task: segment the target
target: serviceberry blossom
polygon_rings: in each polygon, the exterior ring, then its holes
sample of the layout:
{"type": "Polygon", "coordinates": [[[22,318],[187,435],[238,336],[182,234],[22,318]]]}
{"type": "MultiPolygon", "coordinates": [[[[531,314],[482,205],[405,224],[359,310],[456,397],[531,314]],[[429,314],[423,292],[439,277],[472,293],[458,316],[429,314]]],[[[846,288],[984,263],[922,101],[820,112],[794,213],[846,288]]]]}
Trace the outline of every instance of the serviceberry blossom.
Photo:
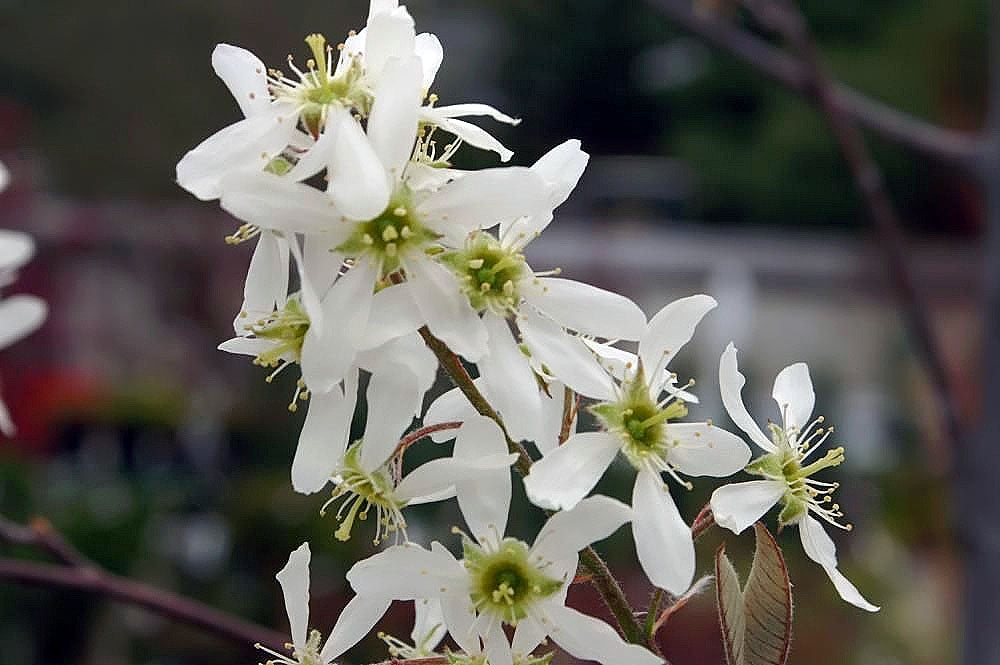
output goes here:
{"type": "Polygon", "coordinates": [[[831,448],[820,458],[808,461],[834,431],[832,427],[823,428],[824,416],[811,419],[816,400],[807,364],[797,363],[786,367],[776,376],[772,394],[781,415],[781,424],[768,421],[770,438],[759,428],[746,409],[741,394],[746,379],[738,370],[736,349],[731,342],[721,357],[719,375],[723,403],[731,418],[765,453],[745,468],[749,472],[765,479],[727,485],[715,490],[710,501],[716,523],[738,534],[761,518],[771,507],[780,503],[779,525],[797,525],[803,547],[807,555],[824,569],[842,598],[849,603],[867,611],[878,611],[837,568],[835,545],[818,520],[849,532],[853,526],[839,521],[844,515],[830,497],[840,484],[817,480],[813,476],[820,471],[840,465],[845,459],[843,447],[831,448]]]}
{"type": "MultiPolygon", "coordinates": [[[[740,438],[708,422],[684,423],[672,422],[687,415],[687,408],[670,380],[666,364],[690,340],[699,321],[717,304],[710,296],[698,295],[676,301],[663,308],[650,322],[639,343],[638,355],[624,362],[608,363],[607,370],[591,371],[586,384],[581,381],[572,386],[601,402],[589,408],[603,426],[603,431],[572,434],[567,441],[534,464],[524,482],[529,498],[537,505],[551,509],[570,509],[588,494],[620,451],[637,472],[632,498],[634,514],[632,527],[640,563],[653,584],[679,595],[689,588],[695,574],[695,552],[691,533],[660,476],[665,473],[688,489],[692,486],[678,475],[726,477],[741,470],[750,459],[750,450],[740,438]]],[[[541,355],[542,362],[548,363],[551,356],[541,355]]]]}

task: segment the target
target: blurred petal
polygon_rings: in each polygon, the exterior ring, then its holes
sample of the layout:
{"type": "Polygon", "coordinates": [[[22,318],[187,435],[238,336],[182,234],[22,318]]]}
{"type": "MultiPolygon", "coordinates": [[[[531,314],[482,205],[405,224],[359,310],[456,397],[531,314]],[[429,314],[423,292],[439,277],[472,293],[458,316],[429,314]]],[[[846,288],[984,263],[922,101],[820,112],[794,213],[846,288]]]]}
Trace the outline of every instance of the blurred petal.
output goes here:
{"type": "Polygon", "coordinates": [[[33,257],[35,250],[35,242],[31,236],[23,232],[4,229],[0,229],[0,277],[5,273],[16,270],[33,257]]]}
{"type": "Polygon", "coordinates": [[[530,500],[540,507],[555,510],[567,510],[573,508],[590,492],[613,461],[622,445],[617,437],[607,432],[574,433],[566,442],[532,465],[530,472],[524,479],[525,489],[530,500]]]}
{"type": "Polygon", "coordinates": [[[739,534],[758,520],[779,501],[786,489],[784,482],[769,480],[759,480],[740,483],[730,484],[718,488],[713,492],[710,503],[716,523],[733,532],[739,534]]]}
{"type": "Polygon", "coordinates": [[[741,392],[745,382],[745,378],[739,371],[737,365],[737,350],[731,341],[720,358],[719,381],[722,401],[731,419],[741,429],[759,446],[766,451],[773,452],[777,449],[769,438],[761,431],[748,412],[743,402],[741,392]]]}
{"type": "Polygon", "coordinates": [[[39,298],[31,295],[18,294],[0,301],[0,350],[7,347],[23,338],[41,326],[47,315],[48,308],[46,303],[39,298]]]}
{"type": "Polygon", "coordinates": [[[633,496],[633,532],[639,561],[646,575],[655,586],[662,588],[675,595],[683,594],[690,587],[695,571],[695,549],[690,529],[681,516],[668,490],[658,475],[648,471],[640,471],[636,480],[633,496]]]}

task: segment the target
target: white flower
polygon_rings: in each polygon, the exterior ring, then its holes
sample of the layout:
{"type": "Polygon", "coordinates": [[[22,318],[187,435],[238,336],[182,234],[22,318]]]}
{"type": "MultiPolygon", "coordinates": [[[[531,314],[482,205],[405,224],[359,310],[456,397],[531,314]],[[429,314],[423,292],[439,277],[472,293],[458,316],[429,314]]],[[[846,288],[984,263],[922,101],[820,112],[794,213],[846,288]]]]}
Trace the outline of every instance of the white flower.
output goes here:
{"type": "MultiPolygon", "coordinates": [[[[573,434],[567,441],[534,464],[524,483],[529,498],[536,504],[549,509],[570,509],[589,493],[620,451],[638,472],[633,492],[633,533],[641,566],[654,584],[678,595],[689,587],[696,571],[693,538],[659,474],[665,472],[690,490],[690,484],[677,475],[726,477],[742,469],[750,458],[750,450],[740,438],[709,423],[670,423],[688,412],[666,369],[667,363],[692,337],[697,323],[717,304],[712,298],[702,295],[677,300],[663,308],[650,322],[639,343],[638,358],[611,365],[603,374],[590,373],[594,388],[584,394],[602,400],[590,409],[604,425],[604,431],[573,434]]],[[[548,355],[540,358],[550,364],[548,355]]]]}
{"type": "Polygon", "coordinates": [[[653,665],[663,661],[640,646],[626,643],[608,624],[566,606],[566,593],[575,573],[579,549],[608,536],[631,518],[628,507],[608,497],[594,496],[580,503],[575,509],[556,514],[547,521],[532,545],[503,535],[509,504],[498,504],[471,514],[470,528],[475,537],[463,536],[464,557],[461,563],[436,541],[429,550],[411,544],[392,547],[353,566],[346,576],[355,591],[373,605],[380,599],[409,600],[431,599],[440,602],[443,620],[456,644],[467,654],[484,654],[490,665],[513,665],[516,655],[527,656],[548,636],[573,657],[613,665],[653,665]],[[512,643],[502,629],[505,623],[516,626],[512,643]]]}
{"type": "Polygon", "coordinates": [[[834,544],[814,515],[829,524],[850,531],[852,526],[837,521],[844,515],[830,497],[840,484],[816,480],[812,476],[819,471],[842,464],[845,450],[841,447],[829,450],[817,460],[808,463],[809,457],[822,446],[834,428],[822,428],[823,416],[811,420],[815,397],[807,365],[800,362],[786,367],[776,377],[772,393],[781,414],[781,424],[769,422],[770,438],[757,426],[744,405],[741,394],[746,378],[737,370],[737,349],[730,343],[721,357],[719,375],[723,403],[731,419],[766,453],[746,467],[748,472],[762,476],[763,480],[726,485],[716,490],[710,501],[716,522],[736,533],[740,533],[759,519],[775,504],[782,503],[779,524],[798,526],[803,547],[809,558],[821,565],[844,600],[866,611],[877,611],[838,570],[834,544]]]}
{"type": "Polygon", "coordinates": [[[309,630],[309,592],[310,578],[309,569],[311,554],[308,543],[304,543],[291,553],[287,563],[276,576],[282,590],[290,626],[292,642],[285,646],[291,651],[290,655],[278,653],[258,644],[257,648],[273,656],[266,665],[329,665],[336,658],[363,638],[371,629],[388,607],[387,602],[375,602],[357,597],[350,602],[341,613],[326,643],[320,648],[322,636],[319,630],[309,630]]]}

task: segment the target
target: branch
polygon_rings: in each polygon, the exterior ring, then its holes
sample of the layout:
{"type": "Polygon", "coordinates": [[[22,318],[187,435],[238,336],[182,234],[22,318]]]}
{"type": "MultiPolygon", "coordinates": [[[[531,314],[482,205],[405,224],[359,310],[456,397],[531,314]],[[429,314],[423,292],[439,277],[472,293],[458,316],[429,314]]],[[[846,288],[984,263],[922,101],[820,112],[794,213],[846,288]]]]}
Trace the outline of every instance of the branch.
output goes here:
{"type": "Polygon", "coordinates": [[[836,86],[823,64],[805,18],[795,3],[782,0],[745,0],[745,4],[764,25],[777,31],[799,56],[805,75],[802,85],[811,92],[841,151],[874,224],[879,246],[884,253],[890,278],[902,308],[904,320],[919,353],[925,361],[940,410],[940,415],[947,435],[956,446],[961,440],[961,427],[958,420],[958,410],[946,364],[930,320],[928,303],[916,286],[906,256],[904,232],[897,214],[885,188],[879,167],[872,157],[859,130],[848,113],[838,102],[836,86]]]}
{"type": "Polygon", "coordinates": [[[421,439],[435,432],[459,428],[463,423],[460,421],[450,421],[420,428],[408,434],[398,442],[395,454],[401,454],[409,447],[421,439]]]}
{"type": "Polygon", "coordinates": [[[686,30],[747,63],[755,69],[818,105],[845,117],[891,141],[898,143],[948,163],[972,170],[978,162],[981,149],[978,137],[970,133],[943,128],[916,118],[875,100],[835,81],[829,81],[822,97],[814,84],[813,64],[801,57],[792,57],[776,47],[727,21],[693,12],[691,0],[645,0],[656,10],[686,30]]]}
{"type": "Polygon", "coordinates": [[[52,556],[62,565],[44,564],[0,558],[0,579],[24,584],[72,589],[94,593],[127,603],[143,607],[154,613],[192,625],[219,636],[237,641],[247,646],[260,643],[280,651],[287,640],[286,636],[267,628],[239,619],[191,599],[110,573],[82,555],[44,518],[36,517],[26,527],[0,516],[0,542],[36,547],[52,556]]]}

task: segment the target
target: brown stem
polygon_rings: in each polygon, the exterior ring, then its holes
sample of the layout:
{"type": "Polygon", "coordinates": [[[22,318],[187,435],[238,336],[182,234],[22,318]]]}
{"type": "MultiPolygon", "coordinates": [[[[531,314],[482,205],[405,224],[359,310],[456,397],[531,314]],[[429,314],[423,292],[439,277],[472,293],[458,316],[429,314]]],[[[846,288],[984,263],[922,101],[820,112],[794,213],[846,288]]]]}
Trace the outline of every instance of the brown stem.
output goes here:
{"type": "Polygon", "coordinates": [[[0,515],[0,540],[11,544],[26,545],[36,547],[51,555],[57,562],[71,566],[80,567],[94,567],[94,563],[83,555],[60,534],[46,518],[39,516],[32,518],[28,525],[21,525],[0,515]]]}
{"type": "Polygon", "coordinates": [[[563,417],[558,442],[561,445],[567,441],[571,433],[572,426],[578,410],[579,404],[579,397],[572,389],[567,386],[564,391],[563,417]]]}
{"type": "Polygon", "coordinates": [[[145,608],[157,614],[183,622],[248,646],[259,643],[275,650],[283,650],[287,637],[275,631],[237,618],[180,595],[112,574],[94,565],[52,565],[0,558],[0,579],[26,584],[56,587],[86,591],[145,608]]]}
{"type": "Polygon", "coordinates": [[[692,524],[691,529],[692,537],[695,541],[706,531],[715,524],[714,514],[712,513],[710,505],[706,504],[698,514],[692,524]]]}
{"type": "Polygon", "coordinates": [[[426,436],[435,432],[459,428],[463,423],[460,421],[451,421],[423,427],[408,434],[398,442],[395,454],[401,454],[410,446],[426,436]]]}

